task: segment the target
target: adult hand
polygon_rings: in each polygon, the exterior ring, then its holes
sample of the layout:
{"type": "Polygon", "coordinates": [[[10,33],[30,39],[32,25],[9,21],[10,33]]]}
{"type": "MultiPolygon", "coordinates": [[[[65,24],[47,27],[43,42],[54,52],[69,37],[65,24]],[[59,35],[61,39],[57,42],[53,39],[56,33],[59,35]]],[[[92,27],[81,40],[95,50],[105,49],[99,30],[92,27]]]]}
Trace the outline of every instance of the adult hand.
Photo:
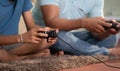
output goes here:
{"type": "Polygon", "coordinates": [[[108,29],[108,31],[110,34],[116,34],[119,33],[120,30],[120,23],[115,20],[109,20],[109,21],[107,21],[109,24],[116,24],[117,25],[112,27],[113,27],[108,29]],[[115,27],[115,28],[114,28],[115,27]]]}
{"type": "Polygon", "coordinates": [[[119,32],[120,24],[120,23],[116,22],[118,21],[112,20],[110,20],[105,23],[110,24],[112,24],[110,23],[117,24],[117,26],[115,26],[119,29],[117,30],[114,28],[106,27],[106,31],[105,32],[97,33],[92,33],[96,38],[100,39],[104,39],[110,35],[113,34],[117,34],[119,32]]]}
{"type": "Polygon", "coordinates": [[[89,31],[93,33],[98,33],[105,32],[106,31],[104,27],[104,26],[109,27],[112,25],[107,23],[106,23],[105,19],[101,17],[97,17],[93,18],[85,18],[83,24],[83,28],[85,28],[89,31]]]}

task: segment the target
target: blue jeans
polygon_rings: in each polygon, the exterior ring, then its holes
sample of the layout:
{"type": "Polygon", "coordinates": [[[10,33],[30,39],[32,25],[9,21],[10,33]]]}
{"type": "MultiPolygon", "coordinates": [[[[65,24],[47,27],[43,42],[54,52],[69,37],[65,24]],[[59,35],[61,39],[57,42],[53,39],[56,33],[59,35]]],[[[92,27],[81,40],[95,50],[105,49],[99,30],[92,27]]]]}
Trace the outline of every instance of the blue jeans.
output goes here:
{"type": "Polygon", "coordinates": [[[57,50],[62,50],[66,53],[74,55],[92,55],[99,54],[108,55],[110,53],[108,49],[114,47],[118,42],[118,36],[116,35],[112,35],[108,37],[103,40],[99,40],[93,36],[92,36],[90,32],[86,31],[78,31],[80,30],[72,32],[60,31],[58,34],[58,40],[51,48],[52,51],[56,50],[59,51],[57,50]]]}

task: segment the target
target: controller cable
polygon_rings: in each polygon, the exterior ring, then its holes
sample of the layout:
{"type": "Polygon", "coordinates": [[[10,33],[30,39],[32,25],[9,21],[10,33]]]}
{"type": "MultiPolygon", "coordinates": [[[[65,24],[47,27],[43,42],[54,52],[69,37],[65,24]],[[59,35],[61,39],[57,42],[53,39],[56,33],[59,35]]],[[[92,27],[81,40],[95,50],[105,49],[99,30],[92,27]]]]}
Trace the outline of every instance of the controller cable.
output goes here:
{"type": "MultiPolygon", "coordinates": [[[[97,60],[99,61],[108,67],[119,69],[120,69],[120,67],[114,66],[106,63],[100,59],[99,59],[96,57],[92,55],[90,55],[92,57],[97,60]]],[[[89,55],[89,54],[84,53],[79,50],[78,50],[74,48],[68,43],[61,38],[62,37],[57,36],[58,38],[59,39],[65,43],[69,46],[71,47],[69,48],[72,48],[74,50],[86,55],[89,55]]]]}

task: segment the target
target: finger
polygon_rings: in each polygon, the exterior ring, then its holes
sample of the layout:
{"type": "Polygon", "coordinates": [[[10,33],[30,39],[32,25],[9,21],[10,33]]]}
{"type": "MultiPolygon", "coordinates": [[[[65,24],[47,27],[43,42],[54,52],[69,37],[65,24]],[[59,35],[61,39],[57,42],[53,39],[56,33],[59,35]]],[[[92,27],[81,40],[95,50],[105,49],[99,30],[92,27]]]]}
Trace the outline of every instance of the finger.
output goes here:
{"type": "Polygon", "coordinates": [[[49,42],[54,42],[58,39],[51,39],[53,40],[48,39],[49,42]]]}
{"type": "Polygon", "coordinates": [[[96,31],[101,32],[105,32],[105,30],[106,32],[105,27],[111,27],[111,24],[106,23],[104,18],[100,17],[96,17],[98,18],[96,19],[98,24],[97,24],[96,28],[99,30],[96,31]]]}
{"type": "Polygon", "coordinates": [[[120,23],[115,20],[116,19],[111,19],[113,20],[109,20],[105,22],[109,23],[113,23],[117,24],[120,23]]]}
{"type": "Polygon", "coordinates": [[[49,27],[45,27],[45,31],[47,31],[54,30],[54,29],[49,27]]]}
{"type": "Polygon", "coordinates": [[[105,32],[106,31],[104,27],[103,26],[104,22],[98,21],[96,25],[95,23],[96,26],[94,26],[95,31],[98,33],[105,32]]]}
{"type": "Polygon", "coordinates": [[[56,33],[60,32],[58,31],[60,30],[56,28],[56,33]]]}
{"type": "Polygon", "coordinates": [[[46,29],[44,27],[41,27],[34,29],[38,32],[46,32],[46,29]]]}
{"type": "Polygon", "coordinates": [[[114,23],[119,23],[114,19],[111,21],[114,23]]]}
{"type": "Polygon", "coordinates": [[[56,41],[57,40],[48,40],[48,43],[54,44],[56,41]]]}
{"type": "Polygon", "coordinates": [[[117,34],[119,32],[112,28],[109,30],[111,34],[117,34]]]}
{"type": "Polygon", "coordinates": [[[101,17],[96,17],[96,19],[103,21],[105,21],[105,18],[101,17]]]}
{"type": "Polygon", "coordinates": [[[40,32],[35,35],[38,37],[42,37],[40,38],[48,37],[48,34],[40,32]]]}
{"type": "Polygon", "coordinates": [[[117,27],[120,27],[120,23],[118,23],[117,27]]]}
{"type": "Polygon", "coordinates": [[[46,31],[55,30],[57,34],[59,31],[59,29],[55,28],[46,27],[45,29],[46,31]]]}
{"type": "Polygon", "coordinates": [[[33,38],[32,42],[37,44],[41,42],[43,42],[41,41],[45,38],[34,37],[34,40],[33,38]]]}
{"type": "MultiPolygon", "coordinates": [[[[102,31],[97,28],[95,30],[96,33],[101,33],[102,31]]],[[[94,32],[94,31],[93,30],[93,32],[94,32]]]]}
{"type": "Polygon", "coordinates": [[[102,26],[107,27],[111,27],[112,25],[113,24],[108,22],[104,22],[103,21],[102,26]]]}
{"type": "Polygon", "coordinates": [[[104,32],[106,31],[104,27],[100,25],[99,24],[96,28],[99,33],[104,32]]]}

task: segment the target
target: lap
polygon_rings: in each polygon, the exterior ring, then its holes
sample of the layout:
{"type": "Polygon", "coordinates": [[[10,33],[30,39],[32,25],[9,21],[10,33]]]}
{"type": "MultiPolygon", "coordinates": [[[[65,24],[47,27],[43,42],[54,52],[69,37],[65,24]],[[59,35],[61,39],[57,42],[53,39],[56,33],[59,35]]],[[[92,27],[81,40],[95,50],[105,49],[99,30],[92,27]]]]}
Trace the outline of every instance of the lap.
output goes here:
{"type": "Polygon", "coordinates": [[[68,42],[66,43],[71,45],[75,43],[81,44],[80,47],[82,44],[80,43],[85,42],[86,42],[87,45],[88,43],[92,46],[93,45],[97,45],[99,47],[103,47],[110,48],[115,46],[118,42],[117,35],[112,35],[106,38],[107,39],[100,40],[93,36],[92,36],[90,32],[86,31],[81,31],[77,30],[79,31],[69,32],[62,31],[58,34],[59,36],[58,40],[56,44],[57,45],[58,43],[58,47],[63,45],[63,43],[65,42],[61,41],[61,39],[68,42]],[[79,42],[77,41],[80,40],[79,42]]]}

